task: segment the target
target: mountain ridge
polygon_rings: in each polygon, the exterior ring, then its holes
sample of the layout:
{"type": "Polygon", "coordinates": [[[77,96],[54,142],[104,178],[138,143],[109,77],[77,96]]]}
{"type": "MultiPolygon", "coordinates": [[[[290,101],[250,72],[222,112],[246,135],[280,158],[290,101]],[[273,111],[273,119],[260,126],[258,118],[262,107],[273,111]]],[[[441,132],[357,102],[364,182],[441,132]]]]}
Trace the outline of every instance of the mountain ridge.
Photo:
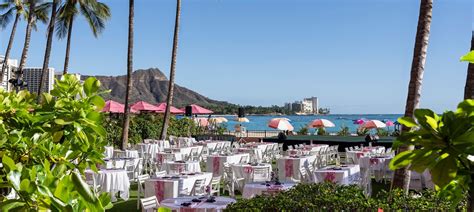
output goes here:
{"type": "MultiPolygon", "coordinates": [[[[130,96],[130,102],[132,103],[139,101],[145,101],[154,104],[165,102],[167,97],[168,89],[168,79],[159,68],[150,68],[146,69],[139,69],[133,72],[132,77],[132,88],[130,96]]],[[[222,107],[235,105],[225,101],[214,100],[199,93],[175,83],[173,105],[180,107],[191,104],[196,104],[204,106],[222,107]]],[[[113,100],[122,103],[124,103],[126,88],[126,75],[111,76],[97,75],[85,75],[80,78],[85,79],[88,77],[94,77],[100,80],[102,89],[107,90],[111,90],[111,92],[102,95],[105,100],[113,100]]]]}

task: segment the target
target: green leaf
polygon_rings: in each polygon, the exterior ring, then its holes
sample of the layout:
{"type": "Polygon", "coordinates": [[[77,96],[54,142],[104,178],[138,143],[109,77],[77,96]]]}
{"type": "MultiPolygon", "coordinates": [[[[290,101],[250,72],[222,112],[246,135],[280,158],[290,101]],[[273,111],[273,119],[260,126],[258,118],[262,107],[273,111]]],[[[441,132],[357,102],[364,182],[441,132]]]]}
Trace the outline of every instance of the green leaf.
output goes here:
{"type": "Polygon", "coordinates": [[[440,187],[444,187],[445,186],[452,180],[456,177],[458,167],[456,161],[453,156],[449,156],[441,160],[431,169],[432,181],[437,185],[440,187]]]}
{"type": "Polygon", "coordinates": [[[468,53],[460,58],[461,61],[466,61],[472,63],[474,63],[474,51],[472,51],[468,53]]]}
{"type": "Polygon", "coordinates": [[[437,131],[438,125],[437,120],[435,118],[428,116],[426,116],[426,122],[433,130],[437,131]]]}
{"type": "Polygon", "coordinates": [[[0,203],[0,211],[7,212],[11,210],[13,210],[17,208],[22,207],[26,205],[26,203],[21,200],[17,199],[10,199],[12,200],[7,200],[0,203]]]}
{"type": "Polygon", "coordinates": [[[71,121],[66,121],[62,119],[56,119],[54,120],[56,124],[61,125],[68,125],[72,123],[71,121]]]}
{"type": "Polygon", "coordinates": [[[100,81],[93,77],[89,77],[89,78],[85,80],[83,85],[85,94],[88,96],[90,96],[97,92],[100,87],[100,81]]]}
{"type": "Polygon", "coordinates": [[[30,181],[27,179],[23,179],[20,184],[20,190],[27,191],[29,189],[30,185],[30,181]]]}
{"type": "Polygon", "coordinates": [[[3,165],[5,165],[11,170],[16,170],[16,166],[14,162],[11,158],[6,155],[3,155],[2,160],[3,165]]]}
{"type": "Polygon", "coordinates": [[[173,211],[169,208],[165,207],[159,207],[158,210],[158,212],[171,212],[173,211]]]}
{"type": "Polygon", "coordinates": [[[97,201],[96,197],[92,192],[88,185],[84,182],[81,176],[78,172],[74,172],[71,176],[72,181],[79,194],[87,201],[91,203],[96,203],[97,201]]]}
{"type": "Polygon", "coordinates": [[[414,155],[412,150],[408,150],[408,151],[401,152],[396,155],[390,162],[389,167],[390,165],[390,169],[394,170],[400,168],[406,167],[407,166],[411,163],[412,159],[415,155],[414,155]]]}
{"type": "Polygon", "coordinates": [[[417,124],[415,120],[411,117],[401,117],[397,119],[400,124],[407,126],[405,127],[411,127],[409,128],[417,126],[417,124]]]}

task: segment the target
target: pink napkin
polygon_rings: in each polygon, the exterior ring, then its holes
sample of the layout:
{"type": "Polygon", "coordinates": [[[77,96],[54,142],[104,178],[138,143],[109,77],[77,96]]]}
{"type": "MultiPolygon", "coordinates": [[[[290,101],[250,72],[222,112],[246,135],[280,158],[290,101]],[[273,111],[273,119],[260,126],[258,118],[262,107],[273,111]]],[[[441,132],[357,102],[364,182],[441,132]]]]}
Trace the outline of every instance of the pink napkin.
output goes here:
{"type": "Polygon", "coordinates": [[[334,172],[327,172],[325,175],[324,181],[325,179],[325,181],[335,183],[336,177],[336,173],[334,172]]]}
{"type": "Polygon", "coordinates": [[[220,158],[218,157],[213,157],[213,173],[214,175],[218,175],[219,174],[220,166],[220,158]]]}
{"type": "Polygon", "coordinates": [[[165,187],[164,183],[166,182],[163,181],[156,181],[155,184],[155,194],[159,202],[161,202],[164,198],[164,193],[165,187]]]}
{"type": "Polygon", "coordinates": [[[357,158],[363,157],[364,155],[365,154],[361,152],[357,152],[359,153],[356,153],[357,158]]]}
{"type": "Polygon", "coordinates": [[[292,177],[293,169],[293,160],[285,160],[285,177],[292,177]]]}
{"type": "Polygon", "coordinates": [[[252,173],[253,171],[253,167],[244,167],[244,172],[247,173],[252,173]]]}

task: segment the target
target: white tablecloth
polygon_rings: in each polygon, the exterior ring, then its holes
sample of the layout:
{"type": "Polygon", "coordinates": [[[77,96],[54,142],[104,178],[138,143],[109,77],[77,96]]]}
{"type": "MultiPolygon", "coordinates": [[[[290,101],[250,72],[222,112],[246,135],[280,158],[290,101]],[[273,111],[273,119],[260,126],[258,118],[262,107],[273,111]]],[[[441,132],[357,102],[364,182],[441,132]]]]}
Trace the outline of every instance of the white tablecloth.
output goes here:
{"type": "Polygon", "coordinates": [[[193,187],[196,180],[199,179],[205,179],[206,186],[210,184],[212,177],[212,173],[199,173],[201,174],[189,175],[179,175],[179,178],[168,179],[162,178],[155,178],[149,179],[145,181],[145,197],[156,196],[159,201],[170,198],[178,197],[180,190],[184,190],[191,191],[193,187]]]}
{"type": "Polygon", "coordinates": [[[142,143],[137,145],[138,147],[138,152],[139,150],[142,154],[144,153],[148,153],[153,160],[156,156],[156,153],[161,152],[163,152],[165,148],[170,148],[170,146],[169,141],[157,141],[157,143],[142,143]]]}
{"type": "Polygon", "coordinates": [[[355,164],[359,164],[359,158],[366,156],[378,154],[382,154],[385,149],[384,147],[380,146],[375,146],[373,147],[365,147],[361,150],[357,150],[347,151],[346,153],[346,157],[352,159],[352,160],[354,163],[355,164]]]}
{"type": "Polygon", "coordinates": [[[262,194],[262,192],[266,191],[271,192],[275,192],[287,190],[295,186],[297,184],[293,183],[284,183],[280,185],[276,185],[275,186],[273,182],[269,184],[270,186],[269,185],[268,187],[266,183],[249,183],[245,184],[243,191],[242,197],[246,199],[249,199],[262,194]]]}
{"type": "Polygon", "coordinates": [[[313,164],[317,156],[313,155],[312,155],[307,156],[291,157],[286,156],[278,159],[277,163],[278,165],[278,172],[279,180],[282,181],[288,181],[288,182],[296,180],[301,180],[300,173],[300,168],[304,167],[306,168],[309,164],[313,164]]]}
{"type": "Polygon", "coordinates": [[[159,152],[156,157],[157,161],[161,162],[161,163],[165,162],[168,157],[172,157],[174,161],[179,161],[184,160],[184,156],[180,153],[176,152],[171,153],[167,152],[159,152]]]}
{"type": "Polygon", "coordinates": [[[91,175],[95,177],[96,184],[100,186],[100,191],[110,193],[114,200],[116,192],[120,192],[120,197],[124,200],[128,200],[129,196],[129,186],[130,188],[129,178],[125,170],[100,170],[97,174],[90,170],[86,170],[85,173],[87,175],[91,175]]]}
{"type": "Polygon", "coordinates": [[[182,203],[191,202],[193,198],[194,199],[200,197],[179,197],[177,198],[167,199],[161,202],[161,205],[165,207],[169,208],[173,210],[184,211],[193,211],[202,212],[211,211],[215,212],[224,211],[228,204],[236,202],[236,200],[228,197],[217,197],[215,198],[216,202],[210,203],[204,201],[199,203],[193,203],[189,206],[187,207],[181,206],[182,203]]]}
{"type": "Polygon", "coordinates": [[[165,161],[162,166],[162,170],[164,170],[169,174],[178,174],[184,172],[201,172],[201,170],[200,165],[198,161],[187,161],[184,163],[172,161],[165,161]],[[177,173],[176,171],[177,169],[177,173]]]}
{"type": "Polygon", "coordinates": [[[272,169],[271,164],[259,164],[255,166],[256,165],[242,164],[232,164],[231,166],[237,178],[245,178],[247,183],[248,182],[252,182],[253,171],[254,169],[258,167],[259,168],[263,167],[268,168],[269,171],[268,174],[259,176],[254,176],[255,179],[253,181],[255,182],[270,181],[271,179],[271,171],[272,169]]]}
{"type": "Polygon", "coordinates": [[[337,169],[333,167],[329,167],[314,171],[314,178],[316,183],[321,183],[327,181],[334,183],[342,184],[347,185],[352,184],[359,179],[360,173],[360,169],[359,165],[349,165],[345,166],[341,166],[341,167],[337,169]]]}
{"type": "Polygon", "coordinates": [[[223,173],[223,166],[226,161],[230,164],[235,164],[240,163],[241,158],[245,155],[248,159],[249,158],[249,154],[245,153],[241,154],[225,155],[212,155],[208,156],[206,164],[206,169],[208,172],[212,172],[215,176],[221,176],[223,173]]]}
{"type": "Polygon", "coordinates": [[[105,153],[104,151],[105,158],[112,158],[113,156],[114,150],[113,146],[105,146],[105,153]]]}
{"type": "Polygon", "coordinates": [[[164,150],[169,151],[170,151],[174,153],[181,153],[183,157],[188,157],[192,150],[193,149],[197,149],[194,151],[197,151],[199,155],[202,152],[203,146],[192,146],[190,147],[179,147],[167,148],[164,150]]]}

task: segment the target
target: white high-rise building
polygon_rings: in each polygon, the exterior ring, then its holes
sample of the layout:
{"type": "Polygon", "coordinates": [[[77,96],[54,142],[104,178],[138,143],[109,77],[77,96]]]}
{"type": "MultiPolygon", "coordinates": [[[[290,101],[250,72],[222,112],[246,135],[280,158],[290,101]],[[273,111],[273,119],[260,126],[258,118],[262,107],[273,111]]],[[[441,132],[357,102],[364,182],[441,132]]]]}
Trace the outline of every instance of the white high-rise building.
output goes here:
{"type": "MultiPolygon", "coordinates": [[[[23,69],[23,80],[27,82],[28,86],[27,85],[28,90],[32,93],[37,93],[39,87],[40,79],[41,81],[42,68],[32,67],[28,67],[23,69]]],[[[54,79],[54,68],[48,68],[47,73],[44,84],[42,88],[42,92],[48,92],[48,93],[53,89],[54,79]]]]}
{"type": "Polygon", "coordinates": [[[303,98],[302,105],[302,112],[306,113],[310,114],[308,113],[313,113],[313,104],[311,100],[312,99],[309,99],[305,98],[304,100],[303,98]]]}
{"type": "Polygon", "coordinates": [[[319,102],[317,97],[309,97],[311,98],[306,98],[303,100],[309,103],[307,104],[311,104],[312,110],[307,112],[310,112],[308,113],[318,114],[319,108],[319,102]]]}
{"type": "MultiPolygon", "coordinates": [[[[13,86],[7,81],[10,79],[14,76],[13,71],[17,69],[15,68],[18,68],[18,61],[14,59],[8,59],[7,64],[6,62],[7,67],[5,68],[5,72],[3,77],[3,81],[0,83],[0,87],[2,87],[7,91],[11,91],[13,86]]],[[[2,55],[0,55],[0,72],[2,67],[5,57],[2,55]]]]}

